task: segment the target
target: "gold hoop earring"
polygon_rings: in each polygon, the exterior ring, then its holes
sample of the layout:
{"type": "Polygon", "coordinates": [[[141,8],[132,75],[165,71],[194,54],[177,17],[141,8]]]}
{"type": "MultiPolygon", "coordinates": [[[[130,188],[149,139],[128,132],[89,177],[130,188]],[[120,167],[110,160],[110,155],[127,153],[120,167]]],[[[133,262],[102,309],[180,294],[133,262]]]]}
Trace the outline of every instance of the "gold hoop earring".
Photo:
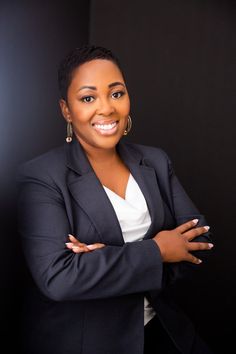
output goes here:
{"type": "Polygon", "coordinates": [[[127,126],[124,132],[124,135],[127,135],[130,131],[132,127],[132,120],[130,116],[130,114],[128,117],[127,126]]]}
{"type": "Polygon", "coordinates": [[[72,141],[73,131],[72,123],[68,121],[67,124],[67,133],[66,142],[69,143],[72,141]]]}

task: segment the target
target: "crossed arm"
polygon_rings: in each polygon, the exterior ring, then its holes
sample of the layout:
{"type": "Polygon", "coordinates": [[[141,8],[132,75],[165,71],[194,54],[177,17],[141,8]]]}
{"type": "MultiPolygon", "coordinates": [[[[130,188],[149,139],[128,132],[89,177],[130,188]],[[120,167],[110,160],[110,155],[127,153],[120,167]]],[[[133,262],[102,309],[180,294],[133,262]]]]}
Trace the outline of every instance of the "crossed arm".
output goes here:
{"type": "Polygon", "coordinates": [[[129,243],[119,246],[106,245],[99,243],[87,245],[79,241],[79,235],[71,236],[65,246],[66,236],[71,231],[62,196],[46,171],[39,169],[27,169],[19,177],[20,186],[19,205],[19,230],[22,236],[23,249],[30,269],[37,285],[45,295],[56,301],[105,298],[152,290],[156,289],[161,290],[164,284],[174,281],[184,274],[187,265],[200,263],[198,251],[206,251],[212,248],[208,234],[208,227],[204,225],[204,219],[192,204],[173,173],[170,177],[170,186],[173,198],[173,212],[178,226],[171,230],[163,230],[154,235],[152,240],[147,240],[129,243]],[[164,262],[169,267],[161,267],[164,262]],[[195,218],[200,218],[198,223],[195,218]]]}
{"type": "MultiPolygon", "coordinates": [[[[197,251],[209,250],[213,247],[213,243],[201,242],[192,242],[196,237],[204,234],[209,231],[209,226],[196,227],[199,219],[195,219],[182,224],[179,226],[172,230],[165,230],[158,233],[153,237],[153,239],[159,247],[163,262],[172,263],[180,262],[185,261],[196,264],[199,264],[203,261],[190,252],[197,251]]],[[[89,245],[82,243],[76,238],[72,235],[68,235],[70,242],[66,242],[66,247],[75,253],[91,252],[97,249],[105,247],[105,244],[100,243],[96,243],[89,245]]]]}

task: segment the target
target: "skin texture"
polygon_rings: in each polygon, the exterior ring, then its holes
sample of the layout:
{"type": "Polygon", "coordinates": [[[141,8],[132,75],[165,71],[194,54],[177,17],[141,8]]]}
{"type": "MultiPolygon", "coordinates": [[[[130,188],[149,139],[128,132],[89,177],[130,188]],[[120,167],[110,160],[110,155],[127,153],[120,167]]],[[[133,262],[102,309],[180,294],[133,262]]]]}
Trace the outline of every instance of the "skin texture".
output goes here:
{"type": "Polygon", "coordinates": [[[130,109],[130,101],[123,77],[118,67],[112,61],[97,59],[85,63],[80,66],[74,71],[72,80],[67,92],[67,102],[60,100],[61,107],[63,116],[67,121],[72,122],[74,133],[84,148],[88,155],[92,158],[99,153],[100,158],[104,156],[115,152],[115,147],[122,136],[127,125],[127,121],[130,109]],[[109,123],[118,121],[118,128],[116,133],[110,136],[103,136],[98,134],[94,128],[93,124],[97,122],[104,122],[109,123]],[[94,88],[85,88],[89,86],[94,88]]]}
{"type": "Polygon", "coordinates": [[[74,71],[71,83],[68,89],[67,96],[67,102],[64,100],[60,100],[60,104],[63,116],[67,121],[72,122],[74,134],[83,147],[94,170],[101,183],[119,195],[124,198],[129,175],[129,171],[120,158],[116,151],[116,146],[123,135],[126,128],[130,107],[130,102],[129,97],[123,76],[118,67],[111,61],[99,59],[90,61],[81,65],[74,71]],[[116,124],[115,131],[109,135],[99,132],[96,128],[96,123],[105,124],[116,124]]]}
{"type": "MultiPolygon", "coordinates": [[[[124,79],[118,67],[112,62],[108,60],[96,59],[83,64],[74,70],[71,83],[68,89],[67,96],[67,101],[61,99],[59,103],[61,108],[62,114],[67,122],[72,122],[74,134],[83,147],[88,158],[95,172],[101,183],[119,195],[124,198],[129,175],[129,171],[120,158],[116,151],[116,146],[123,135],[127,125],[127,121],[130,109],[130,100],[124,79]],[[109,133],[100,127],[105,124],[114,124],[115,127],[109,133]],[[99,130],[95,124],[100,124],[99,130]]],[[[213,244],[197,242],[193,242],[194,238],[209,231],[209,226],[197,227],[198,219],[193,220],[183,224],[172,230],[165,230],[158,233],[153,238],[160,250],[162,256],[163,262],[177,262],[186,261],[197,264],[201,264],[201,260],[194,256],[191,252],[198,250],[208,250],[212,248],[213,244]]],[[[69,241],[65,246],[75,253],[88,252],[92,252],[106,246],[100,243],[89,245],[80,242],[75,236],[69,235],[69,241]]]]}

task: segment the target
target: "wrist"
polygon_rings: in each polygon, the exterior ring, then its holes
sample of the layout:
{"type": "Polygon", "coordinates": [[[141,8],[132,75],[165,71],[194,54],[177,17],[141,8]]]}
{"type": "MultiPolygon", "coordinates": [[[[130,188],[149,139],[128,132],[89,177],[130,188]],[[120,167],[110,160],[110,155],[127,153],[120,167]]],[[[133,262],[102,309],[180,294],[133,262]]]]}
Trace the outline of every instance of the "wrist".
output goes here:
{"type": "Polygon", "coordinates": [[[165,259],[164,255],[163,246],[159,239],[155,237],[154,239],[153,237],[153,239],[156,244],[158,248],[163,262],[164,262],[164,257],[165,259]]]}

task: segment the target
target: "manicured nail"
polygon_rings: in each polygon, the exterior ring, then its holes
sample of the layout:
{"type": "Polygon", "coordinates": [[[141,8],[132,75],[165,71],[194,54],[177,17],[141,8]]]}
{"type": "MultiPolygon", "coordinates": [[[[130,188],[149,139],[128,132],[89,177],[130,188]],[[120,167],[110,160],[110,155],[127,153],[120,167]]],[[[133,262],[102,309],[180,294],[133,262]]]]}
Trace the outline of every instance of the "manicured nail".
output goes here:
{"type": "Polygon", "coordinates": [[[198,264],[201,264],[202,262],[202,260],[198,259],[198,264]]]}
{"type": "Polygon", "coordinates": [[[198,223],[199,219],[193,219],[192,222],[196,225],[198,223]]]}
{"type": "Polygon", "coordinates": [[[70,242],[68,242],[64,244],[68,247],[71,248],[73,244],[70,242]]]}
{"type": "Polygon", "coordinates": [[[208,243],[208,245],[210,249],[214,247],[215,246],[211,243],[208,243]]]}
{"type": "Polygon", "coordinates": [[[204,228],[207,232],[210,228],[210,226],[204,226],[204,228]]]}

